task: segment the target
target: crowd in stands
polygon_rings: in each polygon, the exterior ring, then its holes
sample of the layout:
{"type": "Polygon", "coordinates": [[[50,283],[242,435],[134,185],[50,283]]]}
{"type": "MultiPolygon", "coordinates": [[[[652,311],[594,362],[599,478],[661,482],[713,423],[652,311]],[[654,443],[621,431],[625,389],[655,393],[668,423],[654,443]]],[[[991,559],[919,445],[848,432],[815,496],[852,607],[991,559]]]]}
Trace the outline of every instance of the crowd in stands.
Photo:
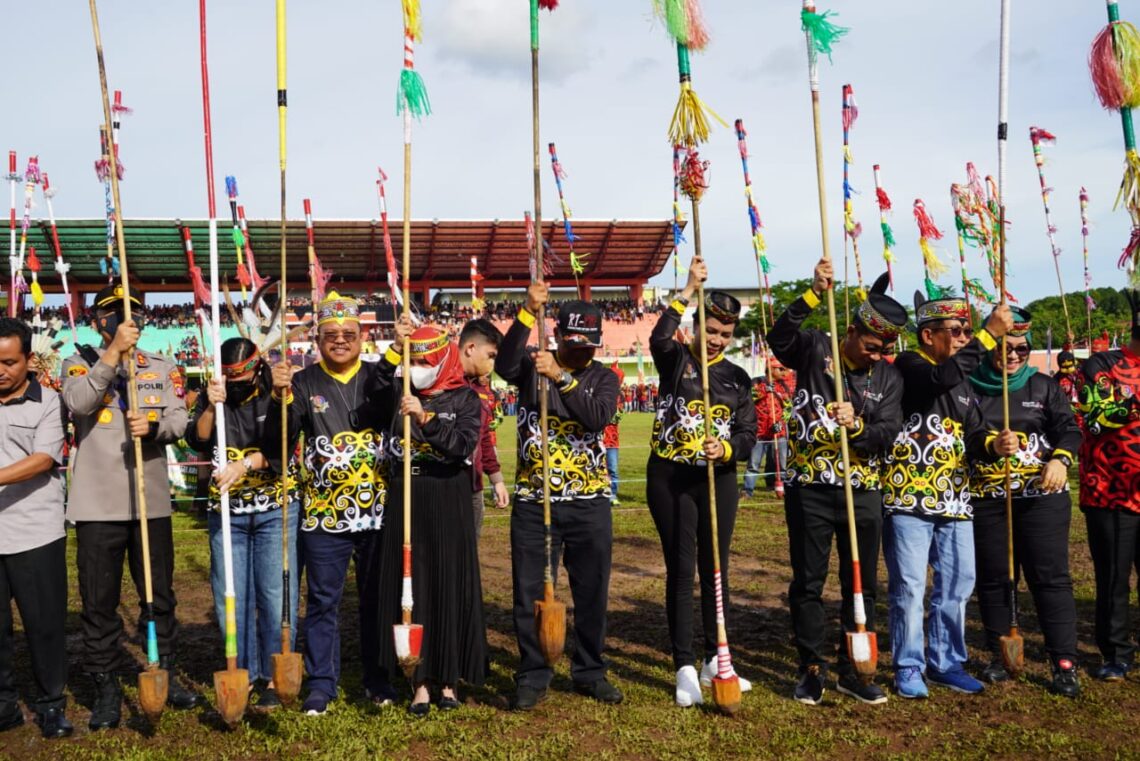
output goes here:
{"type": "Polygon", "coordinates": [[[622,412],[654,412],[658,401],[658,387],[656,383],[637,383],[635,384],[623,384],[621,391],[622,412]]]}

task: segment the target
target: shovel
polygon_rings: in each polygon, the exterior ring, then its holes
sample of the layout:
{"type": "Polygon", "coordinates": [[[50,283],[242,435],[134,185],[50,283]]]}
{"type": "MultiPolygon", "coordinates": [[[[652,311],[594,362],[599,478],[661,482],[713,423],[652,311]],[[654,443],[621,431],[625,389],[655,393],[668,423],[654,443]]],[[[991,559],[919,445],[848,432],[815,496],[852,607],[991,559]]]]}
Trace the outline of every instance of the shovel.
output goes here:
{"type": "MultiPolygon", "coordinates": [[[[412,622],[413,603],[411,567],[412,563],[412,549],[410,541],[410,502],[405,500],[405,542],[403,546],[403,586],[401,599],[402,623],[393,625],[394,641],[398,664],[407,678],[410,682],[414,672],[421,662],[421,651],[423,635],[423,625],[412,622]]],[[[405,481],[405,494],[409,491],[410,482],[405,481]]]]}
{"type": "MultiPolygon", "coordinates": [[[[142,711],[152,723],[157,722],[165,707],[169,685],[167,672],[159,667],[159,656],[153,609],[153,590],[150,560],[144,472],[144,461],[141,439],[132,436],[135,462],[135,485],[139,515],[144,575],[144,608],[147,625],[147,667],[138,677],[139,698],[142,711]]],[[[119,258],[125,322],[131,321],[130,287],[127,256],[121,216],[121,206],[118,179],[117,152],[108,148],[104,156],[109,166],[109,174],[116,219],[115,227],[117,250],[119,258]]],[[[97,10],[95,0],[90,0],[89,4],[98,63],[104,114],[103,136],[105,146],[110,146],[112,117],[97,10]]],[[[138,413],[138,394],[134,356],[127,360],[128,374],[128,394],[129,408],[132,413],[138,413]]]]}

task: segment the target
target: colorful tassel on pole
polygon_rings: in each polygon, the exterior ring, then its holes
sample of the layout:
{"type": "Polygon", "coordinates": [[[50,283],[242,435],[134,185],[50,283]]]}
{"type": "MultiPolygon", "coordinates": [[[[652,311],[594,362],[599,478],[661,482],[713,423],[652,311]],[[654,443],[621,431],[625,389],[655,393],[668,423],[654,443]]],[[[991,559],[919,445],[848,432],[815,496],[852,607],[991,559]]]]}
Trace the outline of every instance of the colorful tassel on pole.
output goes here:
{"type": "Polygon", "coordinates": [[[41,264],[37,256],[35,246],[29,248],[29,252],[27,258],[27,264],[32,277],[32,282],[30,288],[30,292],[34,306],[37,310],[42,305],[44,298],[43,290],[38,281],[38,275],[41,269],[41,264]]]}
{"type": "Polygon", "coordinates": [[[549,143],[548,148],[551,158],[552,169],[558,192],[561,210],[563,215],[563,230],[569,249],[569,259],[572,273],[577,284],[579,276],[585,273],[587,259],[589,254],[580,253],[575,251],[574,246],[578,237],[573,231],[570,209],[564,195],[563,184],[566,174],[557,156],[555,143],[549,143]]]}
{"type": "Polygon", "coordinates": [[[826,55],[830,63],[834,44],[848,33],[849,29],[835,25],[828,19],[839,14],[829,11],[819,12],[805,8],[801,12],[802,30],[809,35],[813,43],[812,52],[817,55],[826,55]]]}
{"type": "Polygon", "coordinates": [[[857,279],[856,297],[860,303],[868,297],[863,285],[861,261],[858,246],[858,239],[862,231],[862,226],[855,218],[853,206],[853,194],[856,192],[852,186],[849,177],[850,166],[853,162],[849,141],[849,133],[858,116],[858,111],[851,84],[845,84],[842,89],[843,163],[843,200],[845,248],[844,270],[846,278],[846,261],[847,243],[850,242],[855,264],[857,279]]]}
{"type": "Polygon", "coordinates": [[[919,246],[922,254],[924,267],[924,281],[928,299],[942,298],[947,295],[947,289],[936,284],[934,280],[948,271],[947,267],[938,257],[929,241],[942,239],[943,234],[936,226],[926,209],[924,202],[920,199],[916,199],[914,203],[913,212],[919,231],[919,246]]]}
{"type": "Polygon", "coordinates": [[[892,210],[891,200],[882,186],[880,171],[880,165],[876,164],[872,166],[876,189],[876,200],[880,215],[880,227],[883,240],[883,257],[887,267],[890,286],[893,292],[893,264],[895,260],[892,250],[897,243],[892,229],[887,220],[887,213],[892,210]]]}
{"type": "Polygon", "coordinates": [[[706,175],[709,163],[700,159],[696,149],[689,149],[683,163],[680,180],[681,184],[681,190],[686,197],[695,202],[699,202],[709,186],[706,175]]]}
{"type": "Polygon", "coordinates": [[[401,72],[397,97],[397,114],[402,115],[406,109],[416,120],[431,114],[430,102],[422,76],[414,68],[414,43],[422,40],[422,27],[420,17],[420,0],[402,0],[405,33],[404,54],[404,67],[401,72]]]}

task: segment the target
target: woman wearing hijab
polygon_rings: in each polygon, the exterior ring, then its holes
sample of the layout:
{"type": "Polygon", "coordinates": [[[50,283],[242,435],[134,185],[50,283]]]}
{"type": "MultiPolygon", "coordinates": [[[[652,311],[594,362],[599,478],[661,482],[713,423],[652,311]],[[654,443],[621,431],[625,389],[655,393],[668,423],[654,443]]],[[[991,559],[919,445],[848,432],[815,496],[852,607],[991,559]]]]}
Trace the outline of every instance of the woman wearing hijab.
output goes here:
{"type": "Polygon", "coordinates": [[[1008,594],[1008,540],[1005,507],[1005,459],[1010,459],[1014,555],[1032,594],[1052,667],[1051,692],[1073,698],[1080,692],[1076,668],[1077,649],[1076,610],[1068,562],[1072,505],[1067,474],[1081,437],[1069,400],[1055,380],[1029,366],[1031,316],[1027,311],[1013,307],[1014,326],[1006,335],[1004,358],[999,344],[970,376],[988,434],[985,450],[987,456],[972,462],[970,484],[975,526],[974,537],[978,581],[977,594],[991,660],[981,675],[992,684],[1009,679],[1000,654],[1000,637],[1009,632],[1010,612],[1008,594]],[[1009,401],[1009,430],[1003,430],[1002,374],[1003,366],[1008,375],[1009,401]]]}
{"type": "Polygon", "coordinates": [[[438,708],[449,711],[460,707],[455,687],[460,679],[474,686],[483,682],[486,646],[480,575],[474,526],[470,518],[472,490],[471,460],[480,436],[482,409],[478,395],[467,385],[457,347],[443,328],[427,325],[412,332],[406,347],[394,344],[387,352],[386,361],[399,365],[401,351],[410,350],[412,394],[403,397],[388,438],[389,500],[382,542],[380,580],[379,630],[388,643],[380,649],[380,666],[390,675],[399,671],[395,650],[388,634],[401,619],[403,515],[403,414],[411,416],[412,462],[413,621],[423,625],[421,662],[412,676],[415,691],[408,709],[413,716],[425,716],[430,710],[430,688],[438,688],[438,708]]]}
{"type": "MultiPolygon", "coordinates": [[[[269,372],[252,340],[232,337],[221,344],[222,377],[210,380],[205,397],[199,397],[196,411],[185,437],[190,446],[208,456],[228,463],[215,473],[208,490],[208,529],[211,553],[210,577],[218,621],[224,631],[224,576],[220,505],[221,492],[228,488],[237,616],[238,668],[249,670],[250,682],[263,685],[257,707],[268,710],[280,705],[273,685],[271,656],[280,650],[283,595],[281,481],[262,449],[265,419],[279,408],[271,401],[269,372]],[[217,456],[215,404],[225,404],[226,448],[224,459],[217,456]]],[[[290,577],[291,621],[296,619],[299,575],[290,577]]],[[[296,567],[296,526],[289,527],[290,567],[296,567]]]]}

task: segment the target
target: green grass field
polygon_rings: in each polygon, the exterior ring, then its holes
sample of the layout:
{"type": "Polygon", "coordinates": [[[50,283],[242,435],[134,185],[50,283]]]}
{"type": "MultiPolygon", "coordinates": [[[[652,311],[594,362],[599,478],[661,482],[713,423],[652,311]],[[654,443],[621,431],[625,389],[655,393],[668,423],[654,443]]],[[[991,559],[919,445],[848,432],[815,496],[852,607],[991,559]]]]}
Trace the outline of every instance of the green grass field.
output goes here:
{"type": "MultiPolygon", "coordinates": [[[[412,720],[400,705],[379,710],[362,700],[355,620],[356,601],[351,580],[342,611],[344,647],[342,693],[325,717],[311,718],[286,709],[267,716],[251,715],[234,731],[223,730],[212,711],[168,712],[154,729],[134,714],[120,729],[93,734],[85,730],[91,691],[77,664],[79,595],[72,586],[69,623],[72,666],[70,716],[78,728],[74,739],[46,743],[32,725],[0,735],[0,757],[23,759],[202,759],[305,758],[612,759],[901,758],[919,754],[931,758],[1140,758],[1134,718],[1140,714],[1140,686],[1135,679],[1116,684],[1095,683],[1082,673],[1083,696],[1072,702],[1046,693],[1047,666],[1030,597],[1021,595],[1029,672],[1016,683],[988,688],[983,696],[968,697],[933,688],[928,701],[908,702],[893,696],[885,706],[864,706],[828,690],[824,706],[808,708],[790,700],[796,664],[785,597],[790,575],[782,508],[771,496],[742,504],[734,540],[729,634],[738,671],[755,684],[735,719],[722,716],[709,706],[683,710],[672,705],[673,674],[664,617],[664,569],[656,534],[644,505],[644,474],[650,415],[630,414],[622,423],[621,506],[615,513],[609,635],[612,680],[627,694],[623,706],[605,707],[572,693],[566,660],[558,668],[550,699],[529,715],[507,711],[516,657],[512,636],[508,512],[489,509],[480,549],[493,674],[483,688],[461,691],[467,705],[456,712],[412,720]]],[[[212,672],[224,666],[222,643],[214,618],[207,576],[209,561],[203,518],[184,514],[175,517],[182,670],[193,684],[212,698],[212,672]]],[[[1086,665],[1098,663],[1092,636],[1093,583],[1081,514],[1074,512],[1071,551],[1080,622],[1081,657],[1086,665]]],[[[890,646],[885,633],[885,606],[879,597],[880,683],[887,682],[890,646]]],[[[507,471],[513,470],[513,419],[500,428],[499,447],[507,471]]],[[[25,690],[30,682],[25,644],[17,633],[17,679],[25,690]]],[[[133,589],[125,582],[122,612],[132,635],[136,610],[133,589]]],[[[837,583],[828,583],[829,622],[834,634],[838,614],[837,583]]],[[[982,635],[973,605],[968,639],[977,658],[982,635]]],[[[570,601],[564,585],[559,598],[570,601]]],[[[133,683],[127,694],[133,707],[133,683]]]]}

